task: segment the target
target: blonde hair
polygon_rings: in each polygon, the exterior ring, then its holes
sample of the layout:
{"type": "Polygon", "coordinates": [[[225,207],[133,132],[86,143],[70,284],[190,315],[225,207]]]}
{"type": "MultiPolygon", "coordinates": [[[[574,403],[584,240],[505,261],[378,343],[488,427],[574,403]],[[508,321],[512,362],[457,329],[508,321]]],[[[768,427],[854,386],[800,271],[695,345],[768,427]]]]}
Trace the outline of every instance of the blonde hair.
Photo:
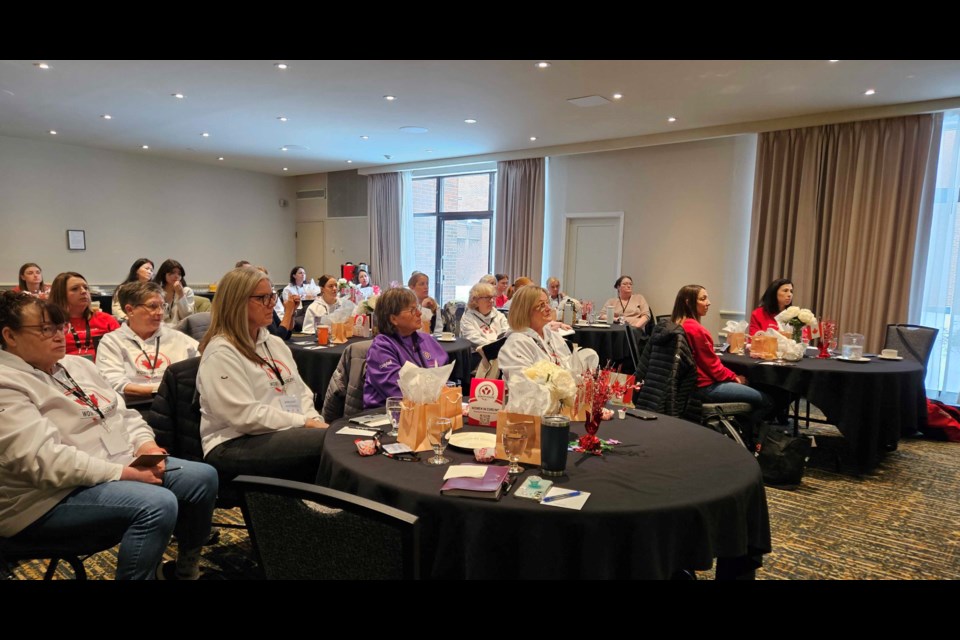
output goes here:
{"type": "Polygon", "coordinates": [[[554,282],[558,285],[560,284],[560,280],[558,278],[554,277],[549,277],[546,282],[547,287],[551,286],[554,282]]]}
{"type": "Polygon", "coordinates": [[[512,299],[516,292],[522,287],[534,284],[532,280],[529,278],[521,276],[522,277],[517,278],[511,287],[507,290],[506,294],[508,299],[512,299]]]}
{"type": "Polygon", "coordinates": [[[493,285],[481,282],[473,286],[470,291],[468,304],[468,308],[476,310],[478,306],[477,301],[478,297],[494,296],[495,292],[495,289],[493,285]]]}
{"type": "Polygon", "coordinates": [[[261,281],[265,280],[270,282],[263,272],[251,266],[234,269],[223,276],[217,286],[217,292],[212,304],[210,325],[199,346],[201,353],[213,337],[222,336],[240,352],[247,359],[260,365],[264,360],[255,352],[256,345],[249,333],[248,304],[251,296],[261,281]]]}
{"type": "Polygon", "coordinates": [[[497,281],[493,274],[486,274],[479,279],[479,283],[484,283],[489,284],[496,287],[497,281]]]}
{"type": "Polygon", "coordinates": [[[519,287],[516,291],[511,301],[508,318],[508,322],[512,330],[519,331],[526,329],[530,327],[530,322],[534,307],[538,304],[541,293],[546,294],[549,299],[549,294],[541,287],[531,284],[519,287]]]}

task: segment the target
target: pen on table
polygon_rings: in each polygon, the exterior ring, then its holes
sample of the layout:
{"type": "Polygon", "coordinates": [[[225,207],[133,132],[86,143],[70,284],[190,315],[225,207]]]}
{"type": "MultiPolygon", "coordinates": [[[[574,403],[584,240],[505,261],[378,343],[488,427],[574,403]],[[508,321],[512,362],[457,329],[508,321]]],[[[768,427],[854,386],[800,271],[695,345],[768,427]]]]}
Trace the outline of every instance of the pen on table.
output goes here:
{"type": "Polygon", "coordinates": [[[552,502],[581,495],[581,491],[572,491],[564,494],[549,496],[542,498],[541,502],[545,503],[552,502]]]}

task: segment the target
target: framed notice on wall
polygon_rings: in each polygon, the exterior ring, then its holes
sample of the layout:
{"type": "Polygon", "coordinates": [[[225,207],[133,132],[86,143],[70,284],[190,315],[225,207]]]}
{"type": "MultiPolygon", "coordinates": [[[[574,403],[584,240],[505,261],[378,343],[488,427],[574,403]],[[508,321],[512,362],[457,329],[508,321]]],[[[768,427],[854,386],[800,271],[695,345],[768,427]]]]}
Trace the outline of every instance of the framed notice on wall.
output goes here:
{"type": "Polygon", "coordinates": [[[68,249],[82,251],[86,249],[85,242],[85,230],[67,230],[67,235],[68,249]]]}

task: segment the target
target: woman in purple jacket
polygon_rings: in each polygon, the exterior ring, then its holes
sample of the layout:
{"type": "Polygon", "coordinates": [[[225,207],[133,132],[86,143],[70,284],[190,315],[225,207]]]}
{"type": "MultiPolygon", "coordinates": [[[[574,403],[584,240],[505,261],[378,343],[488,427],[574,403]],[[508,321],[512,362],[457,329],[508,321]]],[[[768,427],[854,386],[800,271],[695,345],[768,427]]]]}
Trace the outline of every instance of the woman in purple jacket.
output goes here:
{"type": "Polygon", "coordinates": [[[375,313],[379,334],[375,337],[366,357],[366,377],[364,387],[364,408],[384,406],[388,397],[402,395],[398,383],[400,369],[408,361],[422,368],[446,365],[449,357],[440,344],[430,335],[418,331],[421,327],[421,316],[415,294],[408,289],[396,288],[388,290],[379,297],[375,313]]]}

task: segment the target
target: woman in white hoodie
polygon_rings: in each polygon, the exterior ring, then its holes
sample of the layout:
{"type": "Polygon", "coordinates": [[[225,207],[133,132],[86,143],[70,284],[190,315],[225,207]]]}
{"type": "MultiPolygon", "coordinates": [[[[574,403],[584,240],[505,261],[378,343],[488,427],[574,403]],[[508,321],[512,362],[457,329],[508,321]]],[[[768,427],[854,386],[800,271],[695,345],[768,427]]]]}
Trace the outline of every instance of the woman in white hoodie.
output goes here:
{"type": "Polygon", "coordinates": [[[208,465],[171,458],[132,465],[141,455],[166,453],[155,443],[153,432],[136,411],[127,409],[121,396],[98,373],[95,364],[78,356],[65,356],[64,313],[60,308],[22,293],[4,292],[0,297],[0,447],[3,457],[0,472],[0,536],[40,543],[90,535],[120,540],[116,578],[198,578],[200,550],[209,536],[217,489],[217,473],[208,465]],[[179,552],[176,564],[159,564],[173,532],[178,536],[179,552]]]}
{"type": "Polygon", "coordinates": [[[229,271],[219,282],[211,313],[211,324],[199,347],[202,353],[197,382],[201,408],[201,442],[206,460],[228,478],[243,474],[259,475],[311,482],[315,481],[326,427],[315,408],[313,392],[301,379],[289,348],[282,340],[266,331],[272,320],[276,296],[268,278],[260,271],[250,266],[229,271]]]}

